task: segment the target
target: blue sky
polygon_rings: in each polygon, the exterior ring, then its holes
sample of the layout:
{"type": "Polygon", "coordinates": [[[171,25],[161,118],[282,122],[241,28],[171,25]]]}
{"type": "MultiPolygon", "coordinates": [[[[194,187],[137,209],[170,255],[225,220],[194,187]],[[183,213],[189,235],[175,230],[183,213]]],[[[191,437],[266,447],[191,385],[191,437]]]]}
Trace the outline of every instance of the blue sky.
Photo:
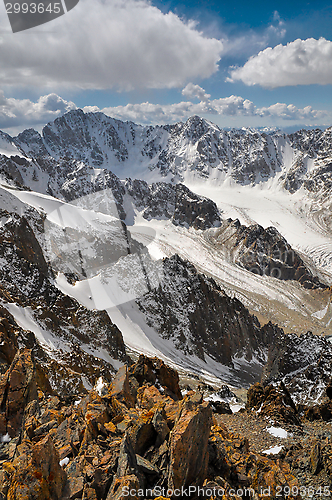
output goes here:
{"type": "Polygon", "coordinates": [[[332,124],[332,3],[320,1],[238,2],[199,1],[95,0],[81,0],[77,7],[64,16],[46,25],[19,33],[11,33],[3,6],[0,29],[0,128],[12,133],[30,126],[37,128],[65,112],[80,106],[86,111],[101,110],[114,117],[146,124],[169,123],[185,119],[192,114],[199,114],[223,127],[277,127],[328,126],[332,124]]]}

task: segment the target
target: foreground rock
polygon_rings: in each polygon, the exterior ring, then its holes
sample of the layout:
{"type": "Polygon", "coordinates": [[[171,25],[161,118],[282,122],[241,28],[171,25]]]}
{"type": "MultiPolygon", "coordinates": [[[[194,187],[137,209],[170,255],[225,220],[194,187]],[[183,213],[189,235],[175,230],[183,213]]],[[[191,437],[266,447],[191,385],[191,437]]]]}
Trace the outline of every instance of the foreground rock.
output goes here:
{"type": "Polygon", "coordinates": [[[4,435],[8,433],[10,437],[15,437],[17,431],[21,426],[24,414],[24,410],[29,402],[37,400],[37,392],[35,368],[34,363],[32,359],[30,350],[25,349],[17,353],[8,371],[5,373],[0,382],[0,434],[4,435]]]}
{"type": "Polygon", "coordinates": [[[18,353],[8,371],[1,379],[1,397],[12,418],[2,432],[10,431],[0,445],[0,500],[46,499],[125,500],[128,490],[136,490],[129,498],[150,498],[147,489],[155,489],[161,498],[169,497],[168,493],[182,487],[191,492],[191,498],[197,498],[197,487],[205,488],[206,494],[203,498],[210,498],[209,491],[212,487],[224,491],[224,498],[243,499],[243,492],[236,496],[232,495],[232,489],[252,488],[254,498],[262,498],[260,487],[271,489],[270,499],[275,498],[276,486],[281,483],[286,486],[296,486],[297,482],[286,462],[271,459],[251,452],[247,440],[228,432],[208,403],[203,401],[201,394],[191,391],[182,399],[176,372],[157,359],[143,356],[129,368],[121,368],[112,383],[97,392],[92,391],[68,407],[58,396],[47,396],[40,390],[31,351],[23,350],[18,353]],[[10,407],[11,395],[15,389],[23,391],[16,406],[10,407]],[[18,365],[23,369],[19,377],[16,373],[18,365]]]}

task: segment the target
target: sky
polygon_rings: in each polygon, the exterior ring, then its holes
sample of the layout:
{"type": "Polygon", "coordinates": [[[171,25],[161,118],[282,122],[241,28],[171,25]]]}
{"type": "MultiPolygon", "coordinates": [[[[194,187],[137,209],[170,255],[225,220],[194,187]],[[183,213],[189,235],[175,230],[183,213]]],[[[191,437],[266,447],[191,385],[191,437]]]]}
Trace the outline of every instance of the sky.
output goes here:
{"type": "Polygon", "coordinates": [[[148,125],[172,123],[185,120],[196,113],[224,128],[234,127],[281,128],[285,131],[305,127],[324,127],[332,125],[332,2],[318,1],[249,1],[185,0],[154,1],[140,0],[80,0],[77,6],[63,16],[44,25],[12,34],[3,2],[0,6],[0,129],[14,135],[25,128],[41,129],[46,123],[77,107],[87,112],[100,111],[119,119],[148,125]]]}

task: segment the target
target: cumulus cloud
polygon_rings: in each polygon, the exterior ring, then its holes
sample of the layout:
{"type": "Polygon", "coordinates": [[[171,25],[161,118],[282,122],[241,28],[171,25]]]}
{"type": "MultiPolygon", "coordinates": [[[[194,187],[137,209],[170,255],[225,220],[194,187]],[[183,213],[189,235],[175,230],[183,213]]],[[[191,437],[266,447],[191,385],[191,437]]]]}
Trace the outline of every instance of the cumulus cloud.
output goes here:
{"type": "MultiPolygon", "coordinates": [[[[223,48],[221,40],[205,37],[197,28],[194,22],[184,20],[172,12],[165,14],[146,0],[82,0],[75,8],[67,14],[35,30],[13,34],[8,33],[2,37],[0,55],[0,77],[3,85],[17,85],[52,86],[52,89],[63,86],[90,89],[111,89],[127,90],[137,88],[168,88],[180,86],[195,78],[207,78],[216,71],[223,48]]],[[[1,29],[5,29],[4,24],[7,20],[3,17],[1,29]]]]}
{"type": "MultiPolygon", "coordinates": [[[[327,115],[326,111],[312,109],[311,105],[301,109],[292,104],[277,103],[267,107],[258,107],[251,101],[240,96],[233,95],[228,97],[209,100],[210,95],[206,93],[204,89],[197,85],[189,84],[183,89],[182,94],[192,98],[192,100],[185,101],[178,103],[163,105],[146,102],[139,104],[127,104],[126,106],[108,107],[101,110],[106,114],[122,120],[127,120],[143,124],[165,124],[187,119],[188,117],[196,114],[201,115],[238,116],[246,116],[266,118],[266,117],[277,118],[284,120],[302,120],[306,119],[315,120],[322,118],[327,115]],[[201,99],[200,102],[192,102],[196,98],[201,99]]],[[[85,107],[84,112],[100,110],[96,107],[85,107]]]]}
{"type": "Polygon", "coordinates": [[[76,105],[72,102],[63,100],[63,99],[54,93],[40,97],[36,103],[28,99],[24,99],[6,98],[3,92],[0,90],[0,129],[23,126],[26,127],[35,126],[39,124],[44,124],[73,109],[76,109],[76,105]]]}
{"type": "Polygon", "coordinates": [[[304,40],[298,39],[285,45],[279,44],[273,48],[269,47],[249,59],[243,67],[236,68],[231,71],[231,77],[227,79],[233,82],[239,80],[248,85],[260,85],[264,87],[271,88],[286,86],[317,84],[332,84],[332,42],[324,38],[316,39],[311,38],[304,40]]]}
{"type": "Polygon", "coordinates": [[[261,116],[267,116],[278,117],[287,120],[317,119],[322,118],[327,115],[327,112],[322,110],[314,110],[311,106],[307,106],[301,109],[292,104],[288,105],[284,103],[277,103],[268,107],[264,107],[257,109],[257,113],[261,116]]]}
{"type": "Polygon", "coordinates": [[[207,101],[211,96],[212,95],[206,93],[204,89],[198,85],[192,83],[188,83],[184,89],[182,91],[182,95],[190,99],[191,98],[197,98],[201,100],[202,101],[207,101]]]}
{"type": "MultiPolygon", "coordinates": [[[[301,109],[292,104],[277,103],[267,107],[258,107],[251,101],[240,96],[232,96],[211,100],[203,88],[195,85],[185,87],[186,93],[194,97],[190,100],[164,105],[147,102],[138,104],[128,104],[124,106],[109,107],[101,109],[96,106],[87,106],[83,108],[84,112],[92,112],[101,111],[108,115],[121,120],[145,124],[167,124],[185,120],[189,117],[195,115],[205,116],[210,115],[232,117],[257,117],[263,119],[269,118],[283,120],[309,121],[320,119],[327,115],[326,111],[316,110],[309,106],[301,109]],[[195,98],[199,102],[194,102],[195,98]]],[[[78,109],[74,103],[63,99],[54,93],[40,97],[36,102],[26,99],[5,98],[4,92],[0,91],[0,129],[8,130],[11,134],[14,128],[16,133],[28,127],[39,127],[73,109],[78,109]]]]}

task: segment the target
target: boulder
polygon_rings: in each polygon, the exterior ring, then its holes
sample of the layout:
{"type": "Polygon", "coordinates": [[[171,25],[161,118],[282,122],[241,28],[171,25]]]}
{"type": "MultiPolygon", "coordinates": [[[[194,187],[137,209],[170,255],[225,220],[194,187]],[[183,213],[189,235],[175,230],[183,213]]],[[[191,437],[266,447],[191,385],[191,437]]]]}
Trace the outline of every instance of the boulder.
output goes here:
{"type": "Polygon", "coordinates": [[[246,410],[255,410],[262,416],[268,417],[277,422],[297,425],[301,425],[296,407],[285,385],[282,382],[277,386],[270,384],[265,387],[261,384],[257,383],[250,387],[247,394],[247,399],[246,410]]]}
{"type": "Polygon", "coordinates": [[[212,410],[208,403],[204,403],[199,405],[195,405],[189,400],[185,400],[183,404],[178,418],[171,433],[169,446],[170,452],[170,464],[168,478],[168,487],[172,490],[184,486],[186,487],[192,485],[197,486],[201,486],[206,476],[209,457],[208,454],[208,442],[212,420],[212,410]]]}
{"type": "Polygon", "coordinates": [[[128,370],[127,366],[122,366],[118,371],[111,385],[108,396],[111,397],[115,397],[119,401],[124,404],[129,408],[134,407],[135,403],[134,397],[132,396],[130,387],[129,382],[128,370]]]}
{"type": "Polygon", "coordinates": [[[177,371],[168,366],[161,360],[157,358],[149,358],[141,354],[137,362],[129,368],[129,376],[135,378],[141,386],[147,383],[151,383],[157,386],[161,386],[166,394],[176,400],[181,400],[182,398],[181,391],[179,385],[179,376],[177,371]]]}
{"type": "Polygon", "coordinates": [[[322,454],[321,445],[319,441],[316,441],[313,446],[310,455],[311,472],[315,475],[319,473],[322,467],[322,454]]]}
{"type": "Polygon", "coordinates": [[[34,400],[38,400],[37,389],[35,377],[35,367],[31,349],[24,349],[17,352],[11,365],[1,380],[0,385],[0,434],[4,434],[9,433],[10,437],[15,437],[20,431],[25,408],[30,401],[34,400]]]}
{"type": "Polygon", "coordinates": [[[12,464],[12,472],[8,494],[8,499],[23,500],[35,498],[39,500],[63,500],[62,494],[65,482],[65,474],[59,464],[59,456],[50,437],[47,436],[35,444],[25,440],[17,449],[17,456],[12,464]]]}

